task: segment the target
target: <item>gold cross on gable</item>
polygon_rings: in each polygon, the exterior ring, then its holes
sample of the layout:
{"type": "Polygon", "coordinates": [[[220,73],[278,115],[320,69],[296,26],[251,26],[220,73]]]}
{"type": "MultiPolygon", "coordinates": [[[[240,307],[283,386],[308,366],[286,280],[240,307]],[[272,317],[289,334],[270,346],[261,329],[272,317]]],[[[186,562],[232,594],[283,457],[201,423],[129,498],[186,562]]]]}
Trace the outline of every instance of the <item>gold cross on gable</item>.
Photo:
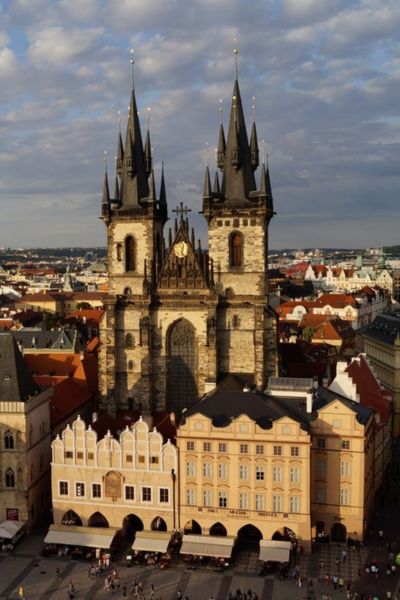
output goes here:
{"type": "Polygon", "coordinates": [[[186,205],[184,208],[183,203],[184,202],[180,202],[180,205],[171,211],[174,213],[175,213],[180,216],[180,220],[183,220],[183,217],[188,215],[187,214],[192,211],[186,205]]]}

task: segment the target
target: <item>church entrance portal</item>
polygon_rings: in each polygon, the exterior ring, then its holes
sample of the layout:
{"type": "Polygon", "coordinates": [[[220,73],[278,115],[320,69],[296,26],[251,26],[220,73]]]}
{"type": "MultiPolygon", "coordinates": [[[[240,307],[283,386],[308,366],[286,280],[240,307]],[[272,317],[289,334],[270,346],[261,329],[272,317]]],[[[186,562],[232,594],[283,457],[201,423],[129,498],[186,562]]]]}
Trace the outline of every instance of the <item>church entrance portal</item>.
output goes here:
{"type": "Polygon", "coordinates": [[[196,341],[195,330],[192,324],[186,319],[180,319],[172,324],[167,335],[167,394],[168,410],[176,411],[180,414],[183,408],[187,408],[193,404],[198,398],[196,382],[196,341]]]}

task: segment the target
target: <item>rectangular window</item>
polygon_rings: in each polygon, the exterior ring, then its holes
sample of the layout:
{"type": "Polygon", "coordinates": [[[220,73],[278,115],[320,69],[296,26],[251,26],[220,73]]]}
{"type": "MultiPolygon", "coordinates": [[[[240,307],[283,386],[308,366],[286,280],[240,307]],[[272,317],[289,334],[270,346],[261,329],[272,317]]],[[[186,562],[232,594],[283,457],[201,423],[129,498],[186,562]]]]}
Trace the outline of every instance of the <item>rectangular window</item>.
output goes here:
{"type": "Polygon", "coordinates": [[[349,477],[350,475],[350,463],[347,461],[341,461],[341,475],[344,477],[349,477]]]}
{"type": "Polygon", "coordinates": [[[203,445],[203,451],[206,452],[211,452],[211,443],[209,442],[204,442],[203,445]]]}
{"type": "Polygon", "coordinates": [[[326,470],[327,464],[326,460],[322,459],[317,459],[316,462],[316,472],[319,476],[323,476],[326,474],[326,470]]]}
{"type": "Polygon", "coordinates": [[[277,456],[281,456],[282,454],[282,446],[274,446],[273,449],[273,455],[277,456]]]}
{"type": "Polygon", "coordinates": [[[281,467],[278,467],[274,466],[272,470],[272,478],[274,482],[282,482],[283,476],[283,472],[281,467]]]}
{"type": "Polygon", "coordinates": [[[94,453],[92,452],[88,452],[87,456],[88,460],[94,460],[94,453]]]}
{"type": "Polygon", "coordinates": [[[281,510],[281,502],[282,500],[281,496],[277,495],[273,495],[272,500],[272,508],[274,512],[280,512],[281,510]]]}
{"type": "Polygon", "coordinates": [[[218,497],[218,503],[219,507],[226,508],[227,506],[227,493],[224,491],[220,491],[218,497]]]}
{"type": "Polygon", "coordinates": [[[186,446],[187,451],[194,451],[195,449],[195,445],[194,441],[187,441],[186,446]]]}
{"type": "Polygon", "coordinates": [[[203,506],[207,507],[211,507],[212,505],[212,491],[207,489],[208,490],[203,490],[203,506]]]}
{"type": "Polygon", "coordinates": [[[169,488],[160,488],[159,493],[159,502],[162,503],[169,503],[169,488]]]}
{"type": "Polygon", "coordinates": [[[248,454],[248,444],[240,444],[240,446],[239,450],[241,454],[248,454]]]}
{"type": "Polygon", "coordinates": [[[65,451],[64,453],[64,457],[68,459],[72,459],[73,457],[73,452],[71,451],[65,451]]]}
{"type": "Polygon", "coordinates": [[[265,475],[264,466],[260,465],[257,465],[256,468],[256,480],[263,480],[265,479],[265,475]]]}
{"type": "Polygon", "coordinates": [[[297,467],[290,467],[290,483],[297,484],[301,483],[300,482],[300,469],[297,467]]]}
{"type": "Polygon", "coordinates": [[[224,479],[224,480],[228,478],[228,465],[223,463],[219,463],[221,464],[218,464],[218,478],[220,479],[224,479]]]}
{"type": "Polygon", "coordinates": [[[317,447],[321,449],[325,449],[326,445],[326,441],[325,438],[318,438],[317,441],[317,447]]]}
{"type": "Polygon", "coordinates": [[[347,450],[351,449],[350,448],[350,440],[341,439],[341,448],[347,450]]]}
{"type": "Polygon", "coordinates": [[[128,463],[132,463],[133,461],[133,455],[129,454],[127,454],[126,457],[126,462],[128,463]]]}
{"type": "Polygon", "coordinates": [[[195,463],[190,461],[186,463],[186,475],[189,477],[194,477],[195,475],[196,470],[195,467],[195,463]]]}
{"type": "Polygon", "coordinates": [[[203,477],[211,478],[210,477],[212,476],[212,467],[211,463],[203,463],[203,477]]]}
{"type": "Polygon", "coordinates": [[[326,503],[326,488],[324,487],[317,487],[316,490],[316,502],[319,503],[326,503]]]}
{"type": "Polygon", "coordinates": [[[84,497],[85,495],[85,484],[82,482],[77,482],[76,485],[75,489],[76,491],[76,496],[79,497],[84,497]]]}
{"type": "Polygon", "coordinates": [[[77,459],[83,459],[83,453],[82,451],[78,451],[77,454],[77,459]]]}
{"type": "Polygon", "coordinates": [[[291,449],[291,456],[296,456],[296,457],[300,455],[300,450],[298,446],[292,446],[291,449]]]}
{"type": "Polygon", "coordinates": [[[152,498],[152,491],[150,487],[142,487],[142,501],[145,502],[151,502],[152,498]]]}
{"type": "Polygon", "coordinates": [[[350,505],[350,489],[346,488],[341,488],[340,491],[340,504],[344,506],[346,506],[350,505]]]}
{"type": "Polygon", "coordinates": [[[143,455],[139,455],[138,458],[138,463],[143,464],[145,463],[145,456],[143,455]]]}
{"type": "Polygon", "coordinates": [[[59,495],[68,496],[69,494],[69,486],[67,481],[60,481],[59,484],[59,495]]]}
{"type": "Polygon", "coordinates": [[[264,455],[265,449],[264,445],[257,444],[255,448],[256,452],[256,455],[264,455]]]}
{"type": "Polygon", "coordinates": [[[187,505],[192,506],[194,506],[196,503],[196,494],[194,489],[188,489],[186,492],[186,499],[187,505]]]}
{"type": "Polygon", "coordinates": [[[239,468],[239,479],[242,480],[246,480],[248,479],[249,471],[248,465],[240,465],[239,468]]]}
{"type": "Polygon", "coordinates": [[[93,483],[92,484],[92,498],[101,498],[101,484],[93,483]]]}
{"type": "Polygon", "coordinates": [[[300,511],[300,500],[299,496],[290,496],[290,512],[293,513],[299,513],[300,511]]]}
{"type": "Polygon", "coordinates": [[[264,494],[256,494],[255,497],[255,507],[257,511],[264,511],[265,509],[265,498],[264,494]]]}
{"type": "Polygon", "coordinates": [[[242,510],[248,510],[249,506],[249,494],[246,492],[240,492],[239,497],[239,508],[242,510]]]}
{"type": "Polygon", "coordinates": [[[157,456],[151,456],[150,459],[150,463],[153,464],[158,464],[159,462],[159,457],[157,456]]]}
{"type": "Polygon", "coordinates": [[[227,451],[227,444],[225,443],[219,443],[218,447],[219,453],[226,453],[227,451]]]}
{"type": "Polygon", "coordinates": [[[134,486],[127,485],[126,487],[125,485],[125,500],[133,500],[135,499],[135,495],[134,486]]]}

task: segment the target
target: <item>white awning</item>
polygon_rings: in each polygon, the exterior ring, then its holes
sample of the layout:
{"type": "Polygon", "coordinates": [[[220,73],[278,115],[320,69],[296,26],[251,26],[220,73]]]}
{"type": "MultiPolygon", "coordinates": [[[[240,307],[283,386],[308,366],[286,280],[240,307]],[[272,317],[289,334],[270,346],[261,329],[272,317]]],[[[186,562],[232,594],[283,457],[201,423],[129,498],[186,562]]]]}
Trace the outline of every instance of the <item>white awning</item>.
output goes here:
{"type": "Polygon", "coordinates": [[[0,528],[0,538],[7,539],[13,539],[25,525],[27,523],[23,521],[14,521],[8,520],[1,523],[0,528]]]}
{"type": "Polygon", "coordinates": [[[157,552],[166,553],[169,543],[171,539],[171,532],[151,531],[137,531],[135,535],[135,539],[133,544],[132,549],[136,551],[153,552],[157,552]]]}
{"type": "Polygon", "coordinates": [[[62,525],[55,525],[51,525],[48,533],[44,540],[47,544],[60,544],[64,545],[77,546],[106,549],[110,548],[112,542],[118,529],[114,528],[104,528],[86,527],[62,525]]]}
{"type": "Polygon", "coordinates": [[[266,561],[283,562],[289,562],[289,558],[291,547],[291,542],[287,541],[260,540],[260,545],[259,560],[266,562],[266,561]]]}
{"type": "Polygon", "coordinates": [[[235,537],[227,536],[220,536],[196,535],[184,534],[180,553],[200,556],[226,558],[230,558],[235,540],[235,537]]]}

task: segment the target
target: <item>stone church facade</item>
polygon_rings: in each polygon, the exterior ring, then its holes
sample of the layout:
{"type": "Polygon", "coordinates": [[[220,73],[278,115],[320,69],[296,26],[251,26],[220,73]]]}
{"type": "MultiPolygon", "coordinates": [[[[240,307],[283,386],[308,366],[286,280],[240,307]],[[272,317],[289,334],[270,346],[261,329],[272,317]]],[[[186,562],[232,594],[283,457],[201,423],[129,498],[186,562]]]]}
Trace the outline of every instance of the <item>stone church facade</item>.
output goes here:
{"type": "Polygon", "coordinates": [[[208,223],[209,249],[205,250],[195,243],[195,232],[189,225],[187,210],[182,204],[175,210],[177,217],[168,236],[163,235],[168,213],[164,176],[162,171],[160,189],[157,196],[152,162],[149,130],[143,145],[134,89],[132,93],[125,142],[118,134],[115,186],[111,196],[107,171],[103,180],[102,218],[107,228],[109,290],[105,302],[105,314],[101,328],[100,373],[101,407],[112,413],[120,409],[138,409],[144,414],[167,410],[180,413],[213,388],[227,373],[240,375],[251,385],[264,388],[269,376],[277,373],[277,339],[275,314],[268,305],[267,261],[268,257],[268,226],[273,213],[273,202],[268,168],[262,163],[258,187],[254,173],[260,164],[255,122],[248,139],[238,80],[234,86],[227,138],[221,123],[217,155],[220,174],[216,173],[212,186],[209,168],[206,168],[202,211],[208,223]]]}

